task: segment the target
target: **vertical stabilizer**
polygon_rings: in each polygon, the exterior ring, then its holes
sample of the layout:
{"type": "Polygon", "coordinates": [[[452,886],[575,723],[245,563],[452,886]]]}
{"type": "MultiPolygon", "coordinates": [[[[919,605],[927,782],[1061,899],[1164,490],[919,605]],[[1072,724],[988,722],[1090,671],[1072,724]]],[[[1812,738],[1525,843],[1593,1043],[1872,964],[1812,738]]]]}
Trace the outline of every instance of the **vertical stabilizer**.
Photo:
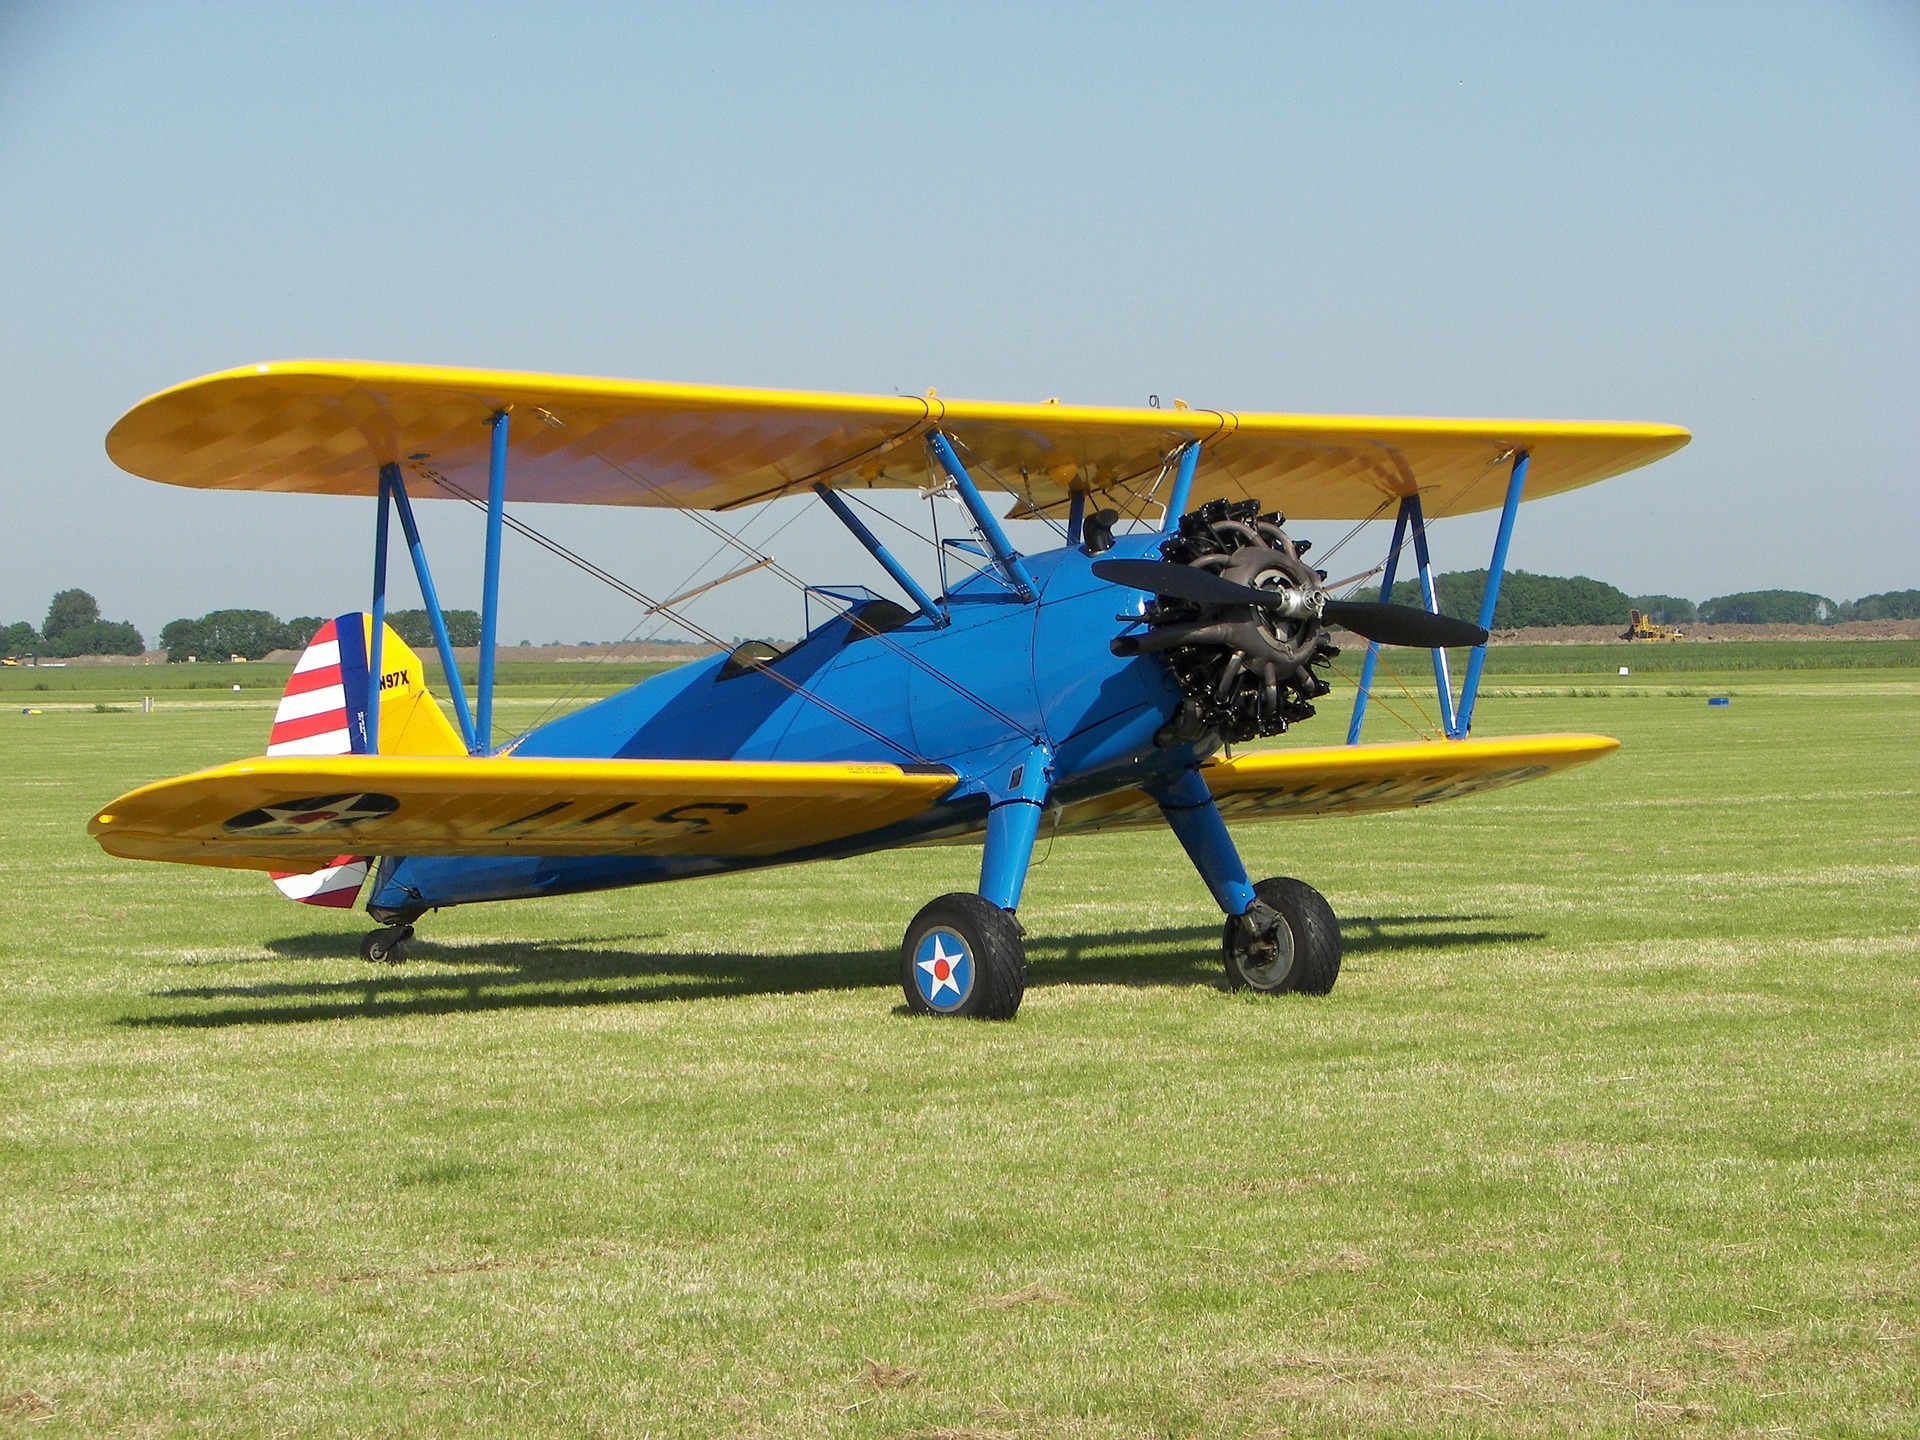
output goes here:
{"type": "MultiPolygon", "coordinates": [[[[358,611],[325,623],[298,660],[277,708],[266,754],[307,756],[357,754],[463,755],[466,748],[426,685],[424,667],[418,655],[389,627],[384,630],[378,746],[368,744],[370,617],[358,611]]],[[[314,873],[272,875],[276,887],[291,900],[336,908],[352,908],[370,870],[370,857],[340,856],[314,873]]]]}
{"type": "MultiPolygon", "coordinates": [[[[426,686],[424,668],[417,654],[389,627],[384,631],[378,745],[368,743],[370,617],[357,611],[324,624],[296,663],[277,709],[266,754],[273,755],[416,754],[464,755],[465,747],[426,686]]],[[[287,897],[303,903],[351,909],[369,873],[370,858],[347,855],[312,873],[272,875],[275,886],[287,897]]]]}
{"type": "MultiPolygon", "coordinates": [[[[382,755],[466,755],[466,745],[427,687],[424,666],[419,656],[388,626],[383,635],[379,714],[379,742],[371,749],[382,755]]],[[[364,733],[366,726],[364,688],[356,733],[364,733]]],[[[371,623],[367,622],[367,633],[370,640],[371,623]]]]}
{"type": "MultiPolygon", "coordinates": [[[[362,616],[356,612],[323,624],[297,662],[277,708],[266,755],[337,755],[366,752],[366,717],[368,686],[366,648],[367,628],[362,616]]],[[[336,908],[352,908],[368,875],[368,857],[338,856],[330,864],[310,873],[274,874],[270,878],[283,895],[298,902],[336,908]]]]}

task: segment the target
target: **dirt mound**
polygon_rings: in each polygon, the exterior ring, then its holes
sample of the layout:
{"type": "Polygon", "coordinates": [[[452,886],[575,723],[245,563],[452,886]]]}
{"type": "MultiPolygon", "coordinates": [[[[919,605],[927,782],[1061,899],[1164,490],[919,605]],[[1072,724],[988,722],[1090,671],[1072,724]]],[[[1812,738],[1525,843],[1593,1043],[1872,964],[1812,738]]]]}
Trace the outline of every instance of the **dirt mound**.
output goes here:
{"type": "MultiPolygon", "coordinates": [[[[64,657],[58,658],[47,657],[40,660],[41,665],[51,668],[70,666],[132,666],[167,663],[167,652],[163,649],[148,651],[140,655],[109,655],[64,657]]],[[[34,662],[22,659],[22,666],[29,666],[34,662]]]]}
{"type": "MultiPolygon", "coordinates": [[[[1920,620],[1872,620],[1822,625],[1695,624],[1678,627],[1685,631],[1685,639],[1676,643],[1727,641],[1752,641],[1872,639],[1920,639],[1920,620]]],[[[1532,627],[1494,632],[1493,644],[1588,644],[1621,641],[1624,625],[1618,627],[1600,626],[1532,627]]]]}

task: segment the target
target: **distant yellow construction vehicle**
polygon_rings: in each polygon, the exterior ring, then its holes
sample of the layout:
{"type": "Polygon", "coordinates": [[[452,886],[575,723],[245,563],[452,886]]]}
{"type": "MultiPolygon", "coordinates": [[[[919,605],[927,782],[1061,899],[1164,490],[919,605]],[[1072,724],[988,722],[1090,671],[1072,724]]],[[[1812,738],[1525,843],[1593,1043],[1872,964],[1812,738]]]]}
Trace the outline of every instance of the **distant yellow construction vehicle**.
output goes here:
{"type": "Polygon", "coordinates": [[[1630,627],[1622,633],[1621,638],[1628,641],[1652,641],[1656,642],[1677,641],[1685,639],[1685,632],[1680,629],[1659,624],[1638,610],[1630,610],[1630,627]]]}

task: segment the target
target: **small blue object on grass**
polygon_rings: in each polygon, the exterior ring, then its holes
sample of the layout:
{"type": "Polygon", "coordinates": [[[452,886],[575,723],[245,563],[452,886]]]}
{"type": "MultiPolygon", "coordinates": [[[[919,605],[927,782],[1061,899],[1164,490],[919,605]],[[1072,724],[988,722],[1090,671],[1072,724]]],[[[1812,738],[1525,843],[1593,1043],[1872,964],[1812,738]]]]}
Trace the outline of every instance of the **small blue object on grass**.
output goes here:
{"type": "Polygon", "coordinates": [[[1730,705],[1730,697],[1713,697],[1708,700],[1709,706],[1726,706],[1730,705]]]}

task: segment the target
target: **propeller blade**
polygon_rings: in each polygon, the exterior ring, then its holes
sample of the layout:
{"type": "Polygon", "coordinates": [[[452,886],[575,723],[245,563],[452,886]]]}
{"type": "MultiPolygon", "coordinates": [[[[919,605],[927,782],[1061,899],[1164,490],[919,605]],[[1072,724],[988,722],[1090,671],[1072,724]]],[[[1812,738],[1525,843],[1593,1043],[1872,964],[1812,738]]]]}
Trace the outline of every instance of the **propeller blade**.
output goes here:
{"type": "Polygon", "coordinates": [[[1475,624],[1413,607],[1386,603],[1327,600],[1324,609],[1324,619],[1381,644],[1425,649],[1470,647],[1486,644],[1489,638],[1488,631],[1475,624]]]}
{"type": "MultiPolygon", "coordinates": [[[[1091,571],[1100,578],[1152,593],[1212,606],[1248,605],[1289,611],[1301,603],[1299,591],[1264,590],[1238,584],[1201,569],[1170,562],[1142,560],[1096,560],[1091,571]]],[[[1488,632],[1474,624],[1413,607],[1385,603],[1326,600],[1322,618],[1382,644],[1422,649],[1471,647],[1487,643],[1488,632]]]]}
{"type": "Polygon", "coordinates": [[[1257,605],[1273,607],[1286,603],[1281,598],[1282,592],[1265,591],[1232,582],[1206,571],[1173,562],[1138,560],[1095,561],[1090,569],[1097,577],[1154,594],[1174,597],[1205,605],[1257,605]]]}

